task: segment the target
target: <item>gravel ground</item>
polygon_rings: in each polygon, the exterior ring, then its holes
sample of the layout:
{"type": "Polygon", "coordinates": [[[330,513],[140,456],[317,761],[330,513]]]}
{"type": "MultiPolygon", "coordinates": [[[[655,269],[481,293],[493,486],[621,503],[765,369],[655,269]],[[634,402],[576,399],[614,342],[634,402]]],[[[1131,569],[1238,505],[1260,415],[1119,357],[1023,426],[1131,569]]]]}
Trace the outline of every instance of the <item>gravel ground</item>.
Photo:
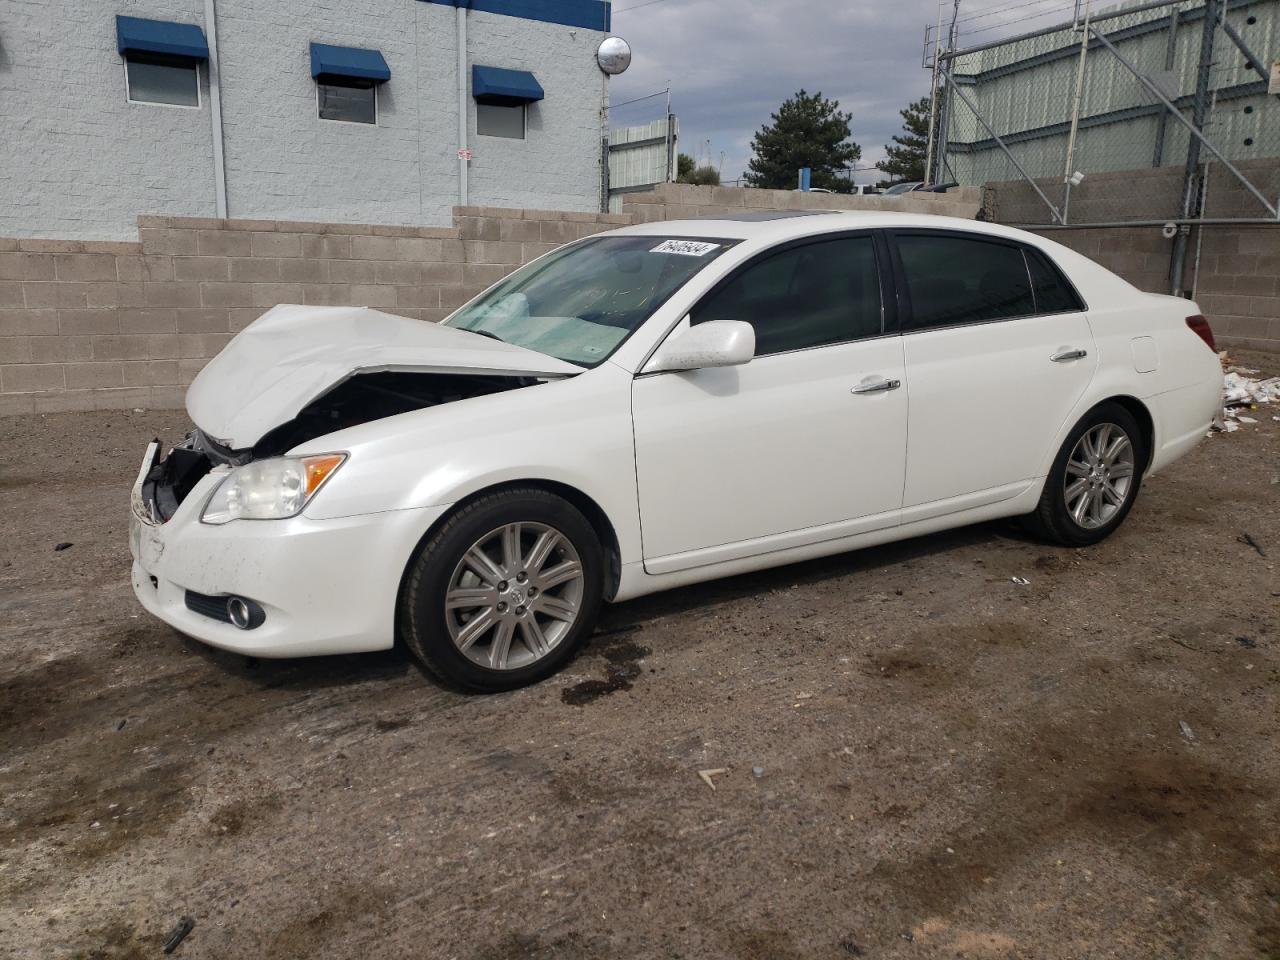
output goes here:
{"type": "MultiPolygon", "coordinates": [[[[989,524],[608,607],[601,630],[561,677],[515,694],[469,698],[439,688],[402,653],[261,663],[207,649],[141,614],[128,587],[126,496],[147,438],[177,438],[186,425],[180,412],[75,414],[0,420],[0,624],[0,955],[16,957],[153,958],[183,915],[196,923],[175,957],[674,958],[1280,958],[1280,425],[1264,407],[1258,425],[1212,439],[1148,484],[1124,528],[1101,546],[1075,551],[1037,544],[1009,523],[989,524]],[[727,767],[710,790],[697,772],[727,767]]],[[[1280,358],[1242,357],[1276,373],[1280,358]]]]}

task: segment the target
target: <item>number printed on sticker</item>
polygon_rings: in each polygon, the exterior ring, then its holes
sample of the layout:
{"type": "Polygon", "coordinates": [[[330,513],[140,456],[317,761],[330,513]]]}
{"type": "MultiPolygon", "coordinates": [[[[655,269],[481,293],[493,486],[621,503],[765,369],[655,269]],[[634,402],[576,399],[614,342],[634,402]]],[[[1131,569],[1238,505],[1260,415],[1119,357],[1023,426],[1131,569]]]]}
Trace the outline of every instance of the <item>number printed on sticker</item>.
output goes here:
{"type": "Polygon", "coordinates": [[[701,257],[710,252],[717,249],[720,245],[715,243],[689,240],[666,240],[651,250],[652,253],[662,253],[701,257]]]}

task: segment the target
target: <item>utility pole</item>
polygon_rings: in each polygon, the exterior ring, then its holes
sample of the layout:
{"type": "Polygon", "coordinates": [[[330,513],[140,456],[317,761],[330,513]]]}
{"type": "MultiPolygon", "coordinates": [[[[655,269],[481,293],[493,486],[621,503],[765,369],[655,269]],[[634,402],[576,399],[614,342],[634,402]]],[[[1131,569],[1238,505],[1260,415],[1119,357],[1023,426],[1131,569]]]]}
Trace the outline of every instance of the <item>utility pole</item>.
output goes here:
{"type": "Polygon", "coordinates": [[[941,45],[942,0],[938,0],[936,27],[934,33],[934,57],[932,67],[929,127],[924,176],[925,186],[934,184],[933,168],[934,152],[937,138],[938,98],[938,72],[940,63],[941,45]]]}
{"type": "Polygon", "coordinates": [[[940,114],[936,165],[937,175],[934,182],[940,182],[945,179],[953,87],[950,79],[953,63],[951,56],[954,52],[956,40],[956,27],[961,0],[954,0],[953,11],[948,33],[948,58],[944,66],[940,68],[945,82],[945,95],[940,114]]]}

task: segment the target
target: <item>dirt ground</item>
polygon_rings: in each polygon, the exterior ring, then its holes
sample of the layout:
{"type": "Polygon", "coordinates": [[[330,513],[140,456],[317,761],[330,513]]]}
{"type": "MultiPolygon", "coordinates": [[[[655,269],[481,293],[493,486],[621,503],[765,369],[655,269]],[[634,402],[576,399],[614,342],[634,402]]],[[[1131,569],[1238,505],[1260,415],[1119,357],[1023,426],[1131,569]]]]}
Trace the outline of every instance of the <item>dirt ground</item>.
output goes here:
{"type": "MultiPolygon", "coordinates": [[[[471,698],[440,689],[402,653],[259,663],[205,648],[142,614],[128,587],[126,496],[148,438],[177,439],[186,423],[177,411],[0,419],[0,955],[7,957],[153,958],[184,915],[196,924],[174,955],[189,958],[983,958],[1280,958],[1280,424],[1264,406],[1257,425],[1205,440],[1193,454],[1149,482],[1124,528],[1099,547],[1076,551],[1041,545],[1001,522],[643,599],[607,609],[601,630],[561,677],[515,694],[471,698]],[[697,771],[727,767],[711,791],[697,771]]],[[[1278,373],[1280,358],[1241,357],[1278,373]]]]}

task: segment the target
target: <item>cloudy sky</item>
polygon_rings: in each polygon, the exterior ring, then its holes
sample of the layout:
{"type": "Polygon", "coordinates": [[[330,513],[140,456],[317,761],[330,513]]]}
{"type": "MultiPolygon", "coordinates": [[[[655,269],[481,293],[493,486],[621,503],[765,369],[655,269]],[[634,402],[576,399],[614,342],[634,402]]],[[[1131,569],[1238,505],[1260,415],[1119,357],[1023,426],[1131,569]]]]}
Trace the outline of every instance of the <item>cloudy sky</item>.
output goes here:
{"type": "MultiPolygon", "coordinates": [[[[929,91],[930,74],[920,66],[925,27],[936,22],[937,0],[680,0],[614,0],[613,31],[632,45],[634,62],[626,73],[611,80],[611,101],[616,104],[671,87],[673,112],[680,118],[680,151],[705,158],[708,138],[713,165],[724,155],[722,178],[727,181],[740,177],[747,164],[752,136],[784,99],[801,88],[836,99],[852,116],[852,138],[863,147],[862,167],[884,157],[883,146],[902,127],[898,110],[929,91]]],[[[958,24],[962,47],[1070,19],[1074,0],[962,0],[958,24]]],[[[612,110],[612,126],[626,126],[661,118],[665,101],[661,97],[612,110]]],[[[874,182],[879,176],[872,170],[857,176],[858,182],[874,182]]],[[[945,0],[949,18],[952,0],[945,0]]]]}

